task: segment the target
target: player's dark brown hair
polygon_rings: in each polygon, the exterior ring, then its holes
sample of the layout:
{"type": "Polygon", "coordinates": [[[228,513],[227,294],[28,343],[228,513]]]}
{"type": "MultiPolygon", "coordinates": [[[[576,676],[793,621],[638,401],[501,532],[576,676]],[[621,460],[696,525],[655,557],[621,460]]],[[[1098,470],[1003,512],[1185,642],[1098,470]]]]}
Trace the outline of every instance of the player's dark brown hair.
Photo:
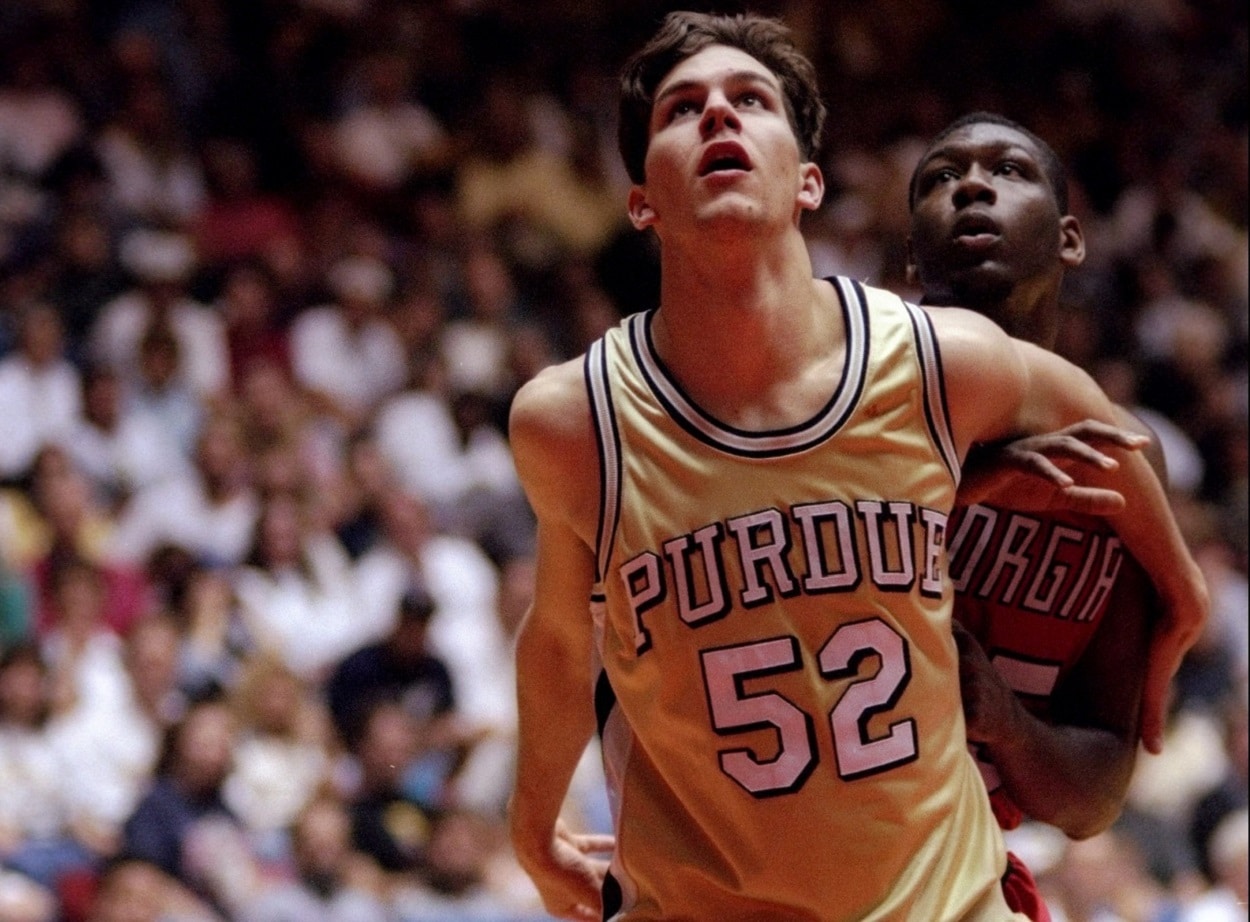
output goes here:
{"type": "Polygon", "coordinates": [[[786,112],[804,160],[813,161],[819,149],[826,108],[820,96],[815,71],[810,61],[795,46],[785,25],[776,20],[753,15],[717,15],[680,11],[668,14],[653,38],[627,61],[620,78],[618,145],[629,178],[637,184],[645,181],[645,159],[650,139],[650,122],[657,86],[676,65],[710,46],[721,45],[737,48],[755,58],[777,76],[782,88],[786,112]]]}

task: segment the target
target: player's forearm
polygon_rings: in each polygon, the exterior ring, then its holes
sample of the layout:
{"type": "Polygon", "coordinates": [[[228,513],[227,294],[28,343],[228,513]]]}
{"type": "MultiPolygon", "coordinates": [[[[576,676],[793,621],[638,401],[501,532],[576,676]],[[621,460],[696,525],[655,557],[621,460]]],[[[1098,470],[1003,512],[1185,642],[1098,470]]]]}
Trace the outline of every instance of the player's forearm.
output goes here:
{"type": "Polygon", "coordinates": [[[515,785],[510,808],[510,832],[515,850],[523,865],[550,851],[552,837],[572,776],[593,734],[595,726],[589,672],[589,651],[571,650],[566,643],[530,626],[520,632],[517,647],[518,745],[515,785]]]}
{"type": "MultiPolygon", "coordinates": [[[[1168,496],[1143,452],[1120,452],[1116,455],[1121,464],[1109,482],[1124,495],[1128,510],[1111,520],[1126,549],[1143,567],[1170,608],[1189,615],[1191,607],[1200,621],[1208,604],[1203,580],[1172,512],[1168,496]]],[[[1029,432],[1045,433],[1088,418],[1115,424],[1121,419],[1118,411],[1088,375],[1055,356],[1025,344],[1030,379],[1029,398],[1021,419],[1029,432]]]]}
{"type": "Polygon", "coordinates": [[[984,745],[1009,796],[1031,818],[1056,826],[1072,838],[1083,839],[1105,830],[1119,815],[1131,776],[1134,762],[1135,742],[1126,740],[1109,731],[1094,728],[1050,725],[1021,709],[1002,738],[984,745]]]}

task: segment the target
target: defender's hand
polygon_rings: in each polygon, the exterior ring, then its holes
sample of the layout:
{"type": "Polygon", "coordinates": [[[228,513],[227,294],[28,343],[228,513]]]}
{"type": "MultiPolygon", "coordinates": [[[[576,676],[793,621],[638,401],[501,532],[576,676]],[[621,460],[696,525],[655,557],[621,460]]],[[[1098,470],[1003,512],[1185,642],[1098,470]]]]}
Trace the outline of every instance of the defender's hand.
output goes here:
{"type": "Polygon", "coordinates": [[[982,448],[970,455],[963,470],[957,501],[961,505],[989,503],[1021,511],[1069,511],[1093,515],[1114,515],[1124,510],[1125,500],[1118,491],[1079,483],[1055,462],[1064,460],[1106,471],[1117,469],[1118,461],[1095,447],[1097,442],[1126,450],[1139,450],[1150,442],[1146,436],[1095,420],[1087,420],[1049,434],[1033,436],[982,448]]]}
{"type": "Polygon", "coordinates": [[[1158,755],[1162,750],[1168,712],[1171,683],[1186,653],[1199,638],[1209,615],[1211,602],[1205,580],[1197,566],[1191,562],[1188,567],[1180,566],[1175,578],[1183,587],[1183,593],[1170,599],[1163,599],[1162,611],[1153,631],[1143,686],[1140,723],[1142,741],[1147,751],[1158,755]]]}

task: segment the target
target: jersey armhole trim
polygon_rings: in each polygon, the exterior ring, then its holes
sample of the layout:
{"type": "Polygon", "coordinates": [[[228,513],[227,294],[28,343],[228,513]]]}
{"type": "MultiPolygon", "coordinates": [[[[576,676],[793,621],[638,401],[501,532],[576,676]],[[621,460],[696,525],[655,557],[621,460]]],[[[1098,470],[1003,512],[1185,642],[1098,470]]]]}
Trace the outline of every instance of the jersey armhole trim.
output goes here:
{"type": "Polygon", "coordinates": [[[596,549],[596,576],[598,581],[603,582],[613,545],[619,513],[621,472],[621,458],[619,432],[611,398],[608,380],[605,341],[601,338],[593,343],[587,351],[584,363],[584,374],[590,400],[600,464],[600,497],[596,549]]]}
{"type": "Polygon", "coordinates": [[[961,469],[952,431],[942,369],[939,345],[929,316],[922,308],[904,300],[913,325],[923,384],[923,397],[924,413],[931,437],[957,488],[960,481],[961,469]]]}

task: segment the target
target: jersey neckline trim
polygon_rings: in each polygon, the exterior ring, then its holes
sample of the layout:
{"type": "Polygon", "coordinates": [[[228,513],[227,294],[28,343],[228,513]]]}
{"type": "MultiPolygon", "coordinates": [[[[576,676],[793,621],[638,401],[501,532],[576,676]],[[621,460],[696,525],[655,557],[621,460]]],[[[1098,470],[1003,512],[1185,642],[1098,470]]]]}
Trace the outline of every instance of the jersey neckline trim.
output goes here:
{"type": "Polygon", "coordinates": [[[673,420],[695,438],[728,454],[756,458],[771,458],[803,452],[823,442],[844,425],[856,406],[865,385],[869,354],[869,318],[866,295],[858,282],[844,277],[827,278],[837,294],[844,318],[846,350],[841,376],[828,401],[809,419],[793,426],[774,430],[748,431],[725,424],[697,405],[681,388],[656,352],[652,332],[655,309],[634,315],[628,323],[629,340],[639,368],[651,391],[673,420]]]}

